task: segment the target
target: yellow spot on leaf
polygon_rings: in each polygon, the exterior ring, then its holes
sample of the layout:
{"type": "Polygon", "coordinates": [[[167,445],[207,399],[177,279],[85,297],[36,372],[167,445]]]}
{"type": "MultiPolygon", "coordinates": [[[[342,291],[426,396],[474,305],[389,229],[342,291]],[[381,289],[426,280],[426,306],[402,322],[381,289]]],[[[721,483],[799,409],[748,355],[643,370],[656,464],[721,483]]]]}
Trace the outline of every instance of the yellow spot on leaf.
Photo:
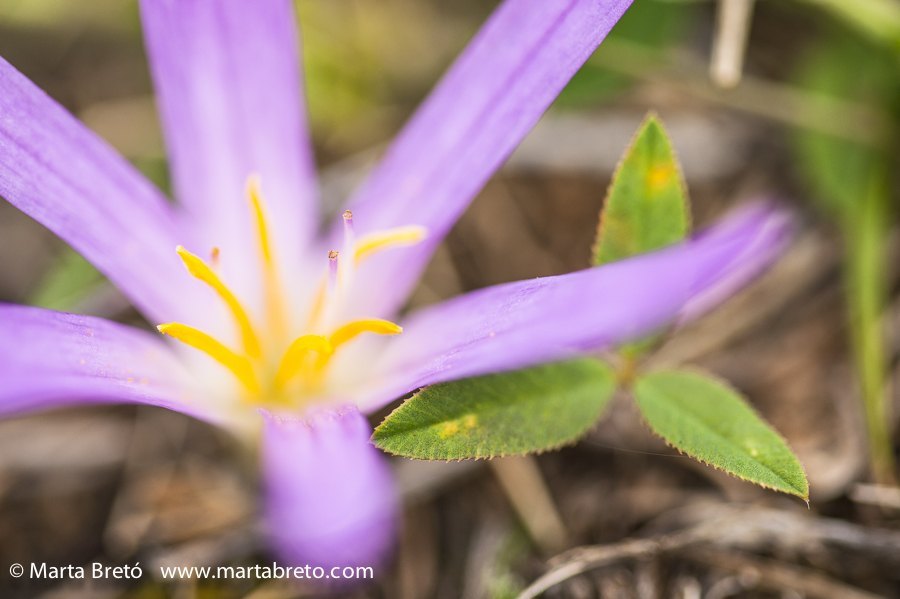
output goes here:
{"type": "Polygon", "coordinates": [[[445,439],[455,435],[459,432],[459,426],[458,422],[454,420],[455,421],[450,421],[443,424],[439,432],[439,436],[443,439],[445,439]]]}
{"type": "Polygon", "coordinates": [[[477,427],[478,421],[478,417],[474,414],[468,414],[459,418],[444,423],[440,428],[438,434],[443,440],[463,432],[467,432],[477,427]]]}
{"type": "Polygon", "coordinates": [[[660,190],[670,183],[676,174],[673,165],[668,163],[654,165],[647,174],[647,184],[651,191],[655,192],[660,190]]]}

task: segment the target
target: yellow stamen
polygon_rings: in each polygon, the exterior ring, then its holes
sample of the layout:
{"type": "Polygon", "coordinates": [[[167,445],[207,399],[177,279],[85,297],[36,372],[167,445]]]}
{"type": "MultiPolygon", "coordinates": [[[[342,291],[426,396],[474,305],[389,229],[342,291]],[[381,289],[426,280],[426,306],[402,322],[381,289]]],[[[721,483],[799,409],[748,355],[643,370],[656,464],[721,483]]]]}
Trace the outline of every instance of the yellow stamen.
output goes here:
{"type": "Polygon", "coordinates": [[[338,348],[363,333],[372,333],[382,335],[395,335],[402,332],[402,327],[389,321],[378,319],[362,319],[350,322],[338,328],[328,337],[310,334],[301,336],[292,343],[283,357],[275,378],[275,389],[281,389],[292,379],[306,369],[307,383],[313,386],[321,381],[331,357],[338,348]]]}
{"type": "Polygon", "coordinates": [[[248,178],[247,187],[247,194],[253,211],[253,215],[256,226],[262,258],[267,265],[272,265],[274,261],[274,257],[270,241],[270,235],[263,205],[263,201],[261,195],[260,180],[257,175],[252,175],[248,178]]]}
{"type": "Polygon", "coordinates": [[[422,226],[404,226],[368,234],[361,237],[355,242],[355,262],[358,263],[372,254],[389,248],[410,246],[421,242],[425,237],[428,231],[422,226]]]}
{"type": "Polygon", "coordinates": [[[324,336],[307,334],[300,337],[293,342],[283,357],[275,377],[275,388],[281,388],[302,370],[307,363],[311,353],[317,354],[321,358],[327,359],[335,351],[332,345],[324,336]]]}
{"type": "Polygon", "coordinates": [[[358,263],[375,253],[392,248],[413,245],[425,238],[427,231],[423,226],[408,226],[377,232],[358,238],[354,234],[351,212],[344,212],[345,237],[340,253],[333,251],[328,253],[328,268],[313,299],[307,333],[288,343],[292,326],[288,319],[288,300],[283,293],[277,251],[258,177],[254,175],[248,178],[246,190],[251,216],[257,239],[264,298],[265,321],[262,328],[255,328],[249,312],[218,274],[219,249],[214,246],[206,260],[178,245],[177,252],[189,273],[212,289],[226,305],[239,329],[241,348],[233,349],[199,329],[177,322],[162,324],[157,327],[160,332],[206,354],[230,371],[245,389],[248,400],[261,403],[296,406],[305,398],[324,391],[331,360],[338,349],[364,333],[398,335],[403,329],[393,322],[379,319],[363,319],[347,322],[335,328],[335,324],[346,309],[346,296],[353,292],[353,277],[358,263]]]}
{"type": "Polygon", "coordinates": [[[179,323],[168,323],[159,325],[157,329],[162,333],[178,340],[185,344],[205,353],[221,364],[234,374],[250,393],[258,394],[260,390],[260,386],[252,365],[249,359],[236,353],[209,335],[195,328],[179,323]]]}
{"type": "Polygon", "coordinates": [[[221,280],[211,267],[200,258],[187,250],[183,246],[179,246],[175,249],[188,271],[194,277],[210,286],[224,301],[231,312],[238,326],[245,351],[252,357],[258,357],[260,353],[260,345],[247,312],[233,293],[221,280]]]}
{"type": "Polygon", "coordinates": [[[248,179],[247,186],[247,192],[256,226],[261,257],[264,264],[264,274],[266,305],[269,318],[269,329],[277,334],[287,329],[282,295],[275,254],[265,212],[264,203],[261,193],[259,177],[252,174],[248,179]]]}
{"type": "Polygon", "coordinates": [[[362,333],[372,333],[380,335],[396,335],[402,333],[402,327],[390,321],[379,319],[359,319],[361,320],[352,321],[341,326],[332,333],[329,338],[330,343],[335,350],[342,345],[350,341],[362,333]]]}

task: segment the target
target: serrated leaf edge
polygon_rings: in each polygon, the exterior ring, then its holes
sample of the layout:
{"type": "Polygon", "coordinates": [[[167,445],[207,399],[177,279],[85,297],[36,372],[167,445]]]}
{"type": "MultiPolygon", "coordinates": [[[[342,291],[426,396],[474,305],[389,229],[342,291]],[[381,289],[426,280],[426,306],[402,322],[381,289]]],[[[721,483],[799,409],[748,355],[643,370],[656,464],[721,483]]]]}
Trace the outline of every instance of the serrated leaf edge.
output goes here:
{"type": "Polygon", "coordinates": [[[693,217],[690,209],[691,203],[688,188],[681,164],[678,158],[678,154],[659,114],[654,110],[649,110],[634,133],[618,161],[606,190],[596,229],[595,238],[590,250],[590,264],[595,267],[599,265],[595,259],[599,252],[606,212],[606,207],[614,186],[624,166],[624,162],[632,152],[640,135],[651,121],[657,122],[662,129],[670,143],[674,160],[674,164],[681,190],[686,200],[685,219],[688,236],[693,229],[693,217]]]}
{"type": "MultiPolygon", "coordinates": [[[[449,457],[432,453],[426,457],[412,456],[394,451],[379,444],[376,437],[387,421],[408,402],[414,399],[427,390],[445,383],[440,383],[419,388],[390,412],[373,430],[370,441],[379,450],[389,455],[412,460],[433,461],[442,461],[446,463],[469,461],[488,460],[499,458],[530,455],[534,456],[572,446],[585,437],[602,419],[617,393],[621,392],[623,388],[615,378],[615,384],[610,397],[601,408],[594,421],[577,434],[556,444],[532,451],[520,452],[480,453],[459,457],[449,457]]],[[[615,371],[614,367],[605,360],[597,359],[596,361],[615,371]]]]}
{"type": "MultiPolygon", "coordinates": [[[[667,439],[653,428],[645,417],[642,410],[638,410],[641,415],[641,419],[646,428],[655,436],[661,439],[669,447],[676,450],[680,454],[688,457],[706,466],[743,481],[771,491],[780,492],[799,497],[809,504],[809,483],[805,468],[797,456],[795,451],[779,431],[769,423],[743,395],[728,381],[716,375],[698,368],[679,368],[668,371],[687,373],[703,376],[722,385],[740,397],[755,416],[768,425],[769,429],[780,439],[797,460],[806,486],[805,494],[798,492],[789,492],[745,477],[720,467],[674,445],[667,439]]],[[[789,484],[777,473],[764,465],[763,466],[777,478],[785,482],[786,487],[793,489],[793,485],[789,484]]],[[[658,372],[667,372],[667,370],[654,370],[640,374],[639,379],[658,372]]],[[[636,404],[638,403],[634,395],[633,387],[628,390],[636,404]]],[[[719,435],[713,431],[713,435],[719,435]]]]}
{"type": "MultiPolygon", "coordinates": [[[[479,450],[476,454],[457,457],[449,457],[445,455],[437,455],[434,451],[426,457],[412,456],[394,451],[379,444],[376,435],[388,419],[396,412],[402,408],[405,403],[413,399],[421,393],[432,386],[427,386],[417,391],[388,414],[381,423],[374,428],[370,440],[375,447],[389,455],[413,460],[455,462],[485,460],[508,457],[532,455],[540,455],[566,447],[573,446],[590,432],[599,422],[602,418],[609,401],[602,407],[596,419],[583,430],[576,435],[559,443],[536,450],[521,452],[484,453],[479,450]]],[[[617,393],[621,387],[617,386],[612,393],[617,393]]]]}

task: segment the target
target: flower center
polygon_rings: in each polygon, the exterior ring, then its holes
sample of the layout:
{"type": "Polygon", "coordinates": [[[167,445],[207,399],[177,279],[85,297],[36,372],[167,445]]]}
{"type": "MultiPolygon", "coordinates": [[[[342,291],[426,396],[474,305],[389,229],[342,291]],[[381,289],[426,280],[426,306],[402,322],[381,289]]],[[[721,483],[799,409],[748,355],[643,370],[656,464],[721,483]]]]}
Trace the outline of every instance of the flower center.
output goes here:
{"type": "Polygon", "coordinates": [[[298,398],[320,392],[330,363],[338,350],[362,334],[395,335],[402,332],[402,328],[393,322],[372,318],[340,321],[340,309],[357,269],[366,258],[385,249],[414,245],[424,238],[426,231],[423,227],[411,226],[381,231],[357,237],[354,232],[352,214],[348,211],[343,212],[344,236],[342,249],[328,252],[326,268],[316,291],[311,310],[304,328],[307,332],[292,340],[286,339],[284,332],[290,330],[291,315],[288,313],[258,177],[252,176],[248,179],[247,194],[256,230],[263,281],[265,319],[261,328],[251,317],[240,300],[219,276],[216,270],[220,252],[214,247],[211,264],[179,245],[176,249],[189,274],[210,287],[226,306],[237,329],[240,347],[235,349],[197,328],[177,322],[161,324],[157,327],[160,332],[208,355],[224,367],[239,381],[249,401],[260,404],[295,405],[298,398]]]}

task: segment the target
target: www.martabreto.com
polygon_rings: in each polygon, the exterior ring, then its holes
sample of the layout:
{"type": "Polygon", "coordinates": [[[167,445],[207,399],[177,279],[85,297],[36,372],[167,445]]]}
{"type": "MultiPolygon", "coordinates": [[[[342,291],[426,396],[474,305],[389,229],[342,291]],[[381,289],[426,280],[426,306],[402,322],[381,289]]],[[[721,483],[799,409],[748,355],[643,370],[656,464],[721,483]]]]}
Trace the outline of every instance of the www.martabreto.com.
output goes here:
{"type": "Polygon", "coordinates": [[[308,565],[304,566],[286,567],[274,564],[270,565],[236,566],[160,566],[160,574],[163,579],[286,579],[309,580],[334,579],[374,579],[374,571],[372,567],[352,566],[326,568],[308,565]]]}

